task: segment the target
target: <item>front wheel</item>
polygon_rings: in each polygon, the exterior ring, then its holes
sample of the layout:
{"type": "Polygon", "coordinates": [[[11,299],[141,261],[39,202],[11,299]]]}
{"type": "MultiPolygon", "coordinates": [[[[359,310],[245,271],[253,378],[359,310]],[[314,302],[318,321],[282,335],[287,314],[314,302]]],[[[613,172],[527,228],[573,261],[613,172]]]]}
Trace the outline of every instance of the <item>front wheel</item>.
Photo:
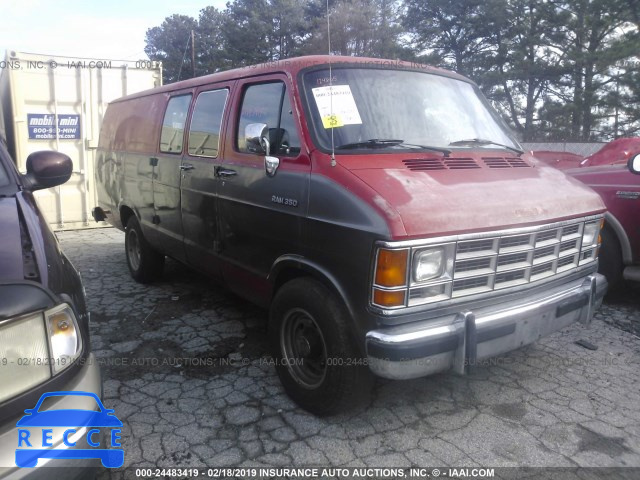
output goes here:
{"type": "Polygon", "coordinates": [[[162,271],[164,267],[165,256],[156,251],[152,248],[144,237],[138,220],[135,216],[131,216],[127,223],[125,231],[125,248],[128,267],[133,278],[140,283],[149,283],[156,280],[162,275],[162,271]]]}
{"type": "Polygon", "coordinates": [[[269,335],[277,372],[287,394],[299,405],[310,412],[321,416],[334,414],[362,405],[368,397],[374,380],[364,357],[356,346],[349,333],[349,317],[343,305],[328,289],[315,280],[304,278],[290,281],[280,288],[275,297],[270,310],[269,335]]]}

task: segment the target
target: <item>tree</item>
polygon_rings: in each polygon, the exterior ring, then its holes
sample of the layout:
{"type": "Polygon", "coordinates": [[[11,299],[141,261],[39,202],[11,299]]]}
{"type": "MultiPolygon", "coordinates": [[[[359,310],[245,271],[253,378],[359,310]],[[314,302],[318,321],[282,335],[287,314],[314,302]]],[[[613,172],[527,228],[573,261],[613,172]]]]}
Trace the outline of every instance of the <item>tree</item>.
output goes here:
{"type": "Polygon", "coordinates": [[[223,27],[227,15],[214,7],[209,6],[201,10],[196,31],[196,45],[195,49],[196,55],[197,71],[199,75],[207,74],[228,68],[229,64],[227,57],[225,38],[223,34],[223,27]]]}
{"type": "MultiPolygon", "coordinates": [[[[402,30],[400,19],[400,7],[398,2],[393,0],[338,0],[330,6],[329,14],[330,18],[331,53],[341,55],[413,59],[413,54],[403,47],[401,40],[402,30]]],[[[320,0],[310,10],[316,13],[316,17],[311,20],[313,27],[311,36],[308,40],[304,49],[305,53],[324,54],[328,53],[328,41],[326,11],[323,7],[325,3],[320,0]]]]}
{"type": "Polygon", "coordinates": [[[163,62],[163,82],[168,83],[192,76],[192,68],[185,64],[189,56],[185,54],[187,50],[191,36],[191,31],[197,29],[197,21],[191,17],[183,15],[173,15],[166,18],[160,26],[147,29],[145,52],[150,59],[163,62]]]}
{"type": "Polygon", "coordinates": [[[565,2],[564,7],[571,16],[567,26],[569,41],[564,62],[570,68],[570,73],[564,80],[564,86],[572,91],[572,121],[571,136],[588,141],[597,127],[598,118],[596,108],[601,107],[606,85],[614,82],[616,77],[611,71],[615,64],[637,53],[640,49],[637,26],[632,29],[633,10],[627,0],[579,0],[565,2]]]}

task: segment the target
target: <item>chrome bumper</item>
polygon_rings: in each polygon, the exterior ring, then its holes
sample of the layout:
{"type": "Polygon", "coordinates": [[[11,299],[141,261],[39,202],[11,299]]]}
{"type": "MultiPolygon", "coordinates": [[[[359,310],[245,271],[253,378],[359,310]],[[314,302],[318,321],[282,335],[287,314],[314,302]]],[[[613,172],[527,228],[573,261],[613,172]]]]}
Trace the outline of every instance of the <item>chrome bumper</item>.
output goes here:
{"type": "Polygon", "coordinates": [[[392,379],[407,379],[420,377],[451,369],[460,374],[479,360],[496,356],[531,343],[576,321],[589,325],[595,311],[600,305],[607,288],[607,280],[601,275],[596,273],[585,278],[555,288],[523,301],[504,303],[472,310],[461,311],[455,314],[422,322],[402,325],[368,332],[366,336],[366,346],[369,365],[375,375],[392,379]]]}

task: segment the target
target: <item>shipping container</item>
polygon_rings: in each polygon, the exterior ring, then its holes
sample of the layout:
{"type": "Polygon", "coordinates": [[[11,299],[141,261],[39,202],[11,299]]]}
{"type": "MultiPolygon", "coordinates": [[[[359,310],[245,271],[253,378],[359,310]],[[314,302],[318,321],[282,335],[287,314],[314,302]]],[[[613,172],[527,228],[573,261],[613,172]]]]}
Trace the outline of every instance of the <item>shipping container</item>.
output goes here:
{"type": "Polygon", "coordinates": [[[74,171],[70,180],[62,186],[37,192],[37,197],[40,207],[52,228],[59,230],[100,226],[91,219],[91,210],[97,202],[94,180],[94,162],[101,124],[108,103],[117,98],[162,85],[162,63],[146,60],[130,61],[65,57],[18,52],[7,50],[4,61],[0,60],[0,103],[4,120],[4,130],[10,151],[20,171],[26,173],[26,159],[30,153],[41,150],[57,150],[70,156],[74,165],[74,171]]]}

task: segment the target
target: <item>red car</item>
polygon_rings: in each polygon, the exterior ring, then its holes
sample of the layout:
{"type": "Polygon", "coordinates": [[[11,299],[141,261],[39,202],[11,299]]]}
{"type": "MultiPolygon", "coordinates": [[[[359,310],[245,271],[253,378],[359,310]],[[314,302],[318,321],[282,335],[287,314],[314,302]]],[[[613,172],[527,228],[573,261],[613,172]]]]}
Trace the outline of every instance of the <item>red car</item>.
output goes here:
{"type": "Polygon", "coordinates": [[[574,162],[568,161],[565,152],[539,152],[533,152],[536,157],[581,181],[599,193],[608,208],[605,218],[605,227],[602,232],[602,243],[599,264],[599,272],[605,275],[608,279],[610,291],[614,291],[625,280],[640,281],[640,178],[632,174],[638,173],[640,158],[640,138],[621,138],[608,143],[597,152],[590,156],[574,162]]]}

